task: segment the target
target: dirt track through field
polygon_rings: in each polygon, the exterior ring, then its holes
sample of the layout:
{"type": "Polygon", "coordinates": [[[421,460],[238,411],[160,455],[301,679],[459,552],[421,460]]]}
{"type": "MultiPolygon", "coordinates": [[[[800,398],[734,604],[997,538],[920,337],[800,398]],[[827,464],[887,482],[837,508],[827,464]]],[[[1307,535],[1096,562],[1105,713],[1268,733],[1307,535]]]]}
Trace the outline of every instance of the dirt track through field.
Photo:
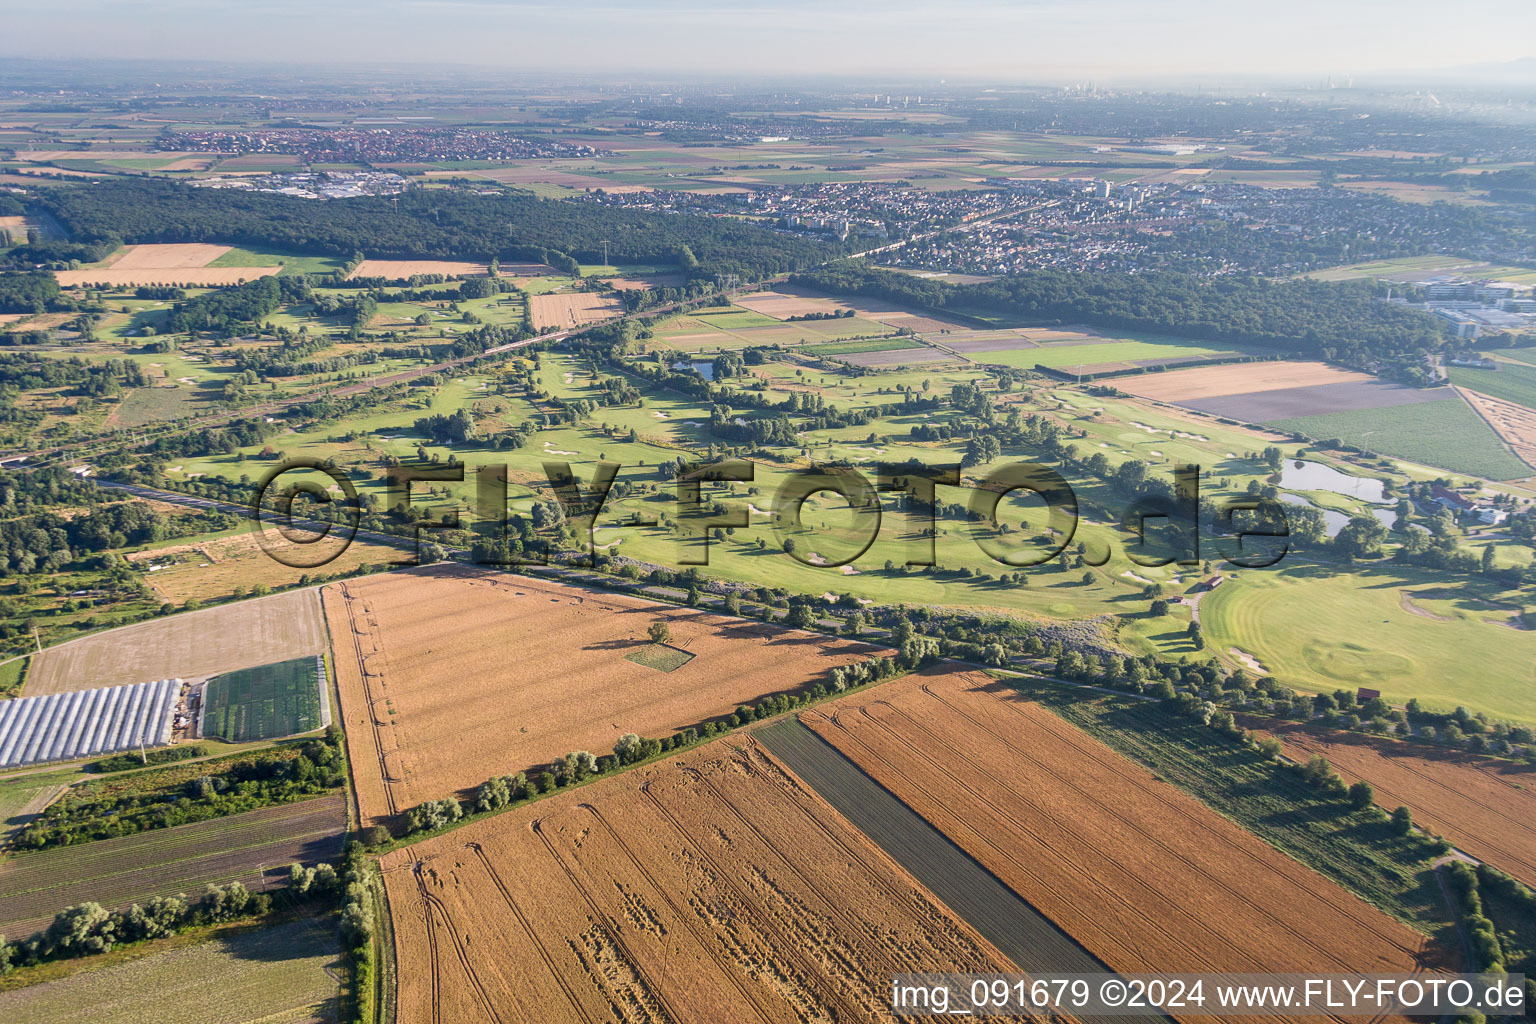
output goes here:
{"type": "Polygon", "coordinates": [[[399,1024],[539,1021],[543,1024],[634,1022],[797,1024],[889,1020],[884,994],[892,973],[903,971],[1010,971],[1014,966],[750,738],[738,737],[520,809],[387,855],[382,861],[401,961],[422,968],[400,974],[399,1024]]]}
{"type": "Polygon", "coordinates": [[[1408,974],[1420,970],[1426,940],[1145,771],[994,679],[940,668],[806,712],[802,720],[1114,970],[1125,972],[1207,971],[1224,972],[1306,971],[1408,974]]]}

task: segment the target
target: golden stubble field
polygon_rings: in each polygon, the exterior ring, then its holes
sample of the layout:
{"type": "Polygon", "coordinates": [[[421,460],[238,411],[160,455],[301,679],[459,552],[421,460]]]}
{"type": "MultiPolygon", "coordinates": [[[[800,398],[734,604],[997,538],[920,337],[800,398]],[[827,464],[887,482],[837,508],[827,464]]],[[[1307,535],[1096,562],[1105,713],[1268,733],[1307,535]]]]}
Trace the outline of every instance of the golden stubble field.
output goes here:
{"type": "Polygon", "coordinates": [[[488,778],[545,764],[576,749],[606,754],[624,733],[657,739],[765,696],[823,681],[831,668],[866,659],[881,649],[858,643],[525,576],[457,567],[429,567],[330,584],[323,591],[354,775],[364,823],[380,823],[424,801],[472,789],[488,778]],[[647,628],[656,621],[669,623],[673,647],[692,659],[669,673],[626,658],[649,647],[647,628]]]}
{"type": "Polygon", "coordinates": [[[535,328],[542,330],[553,330],[571,327],[616,316],[623,312],[622,304],[616,297],[592,292],[577,292],[530,295],[527,300],[529,309],[535,328]]]}
{"type": "Polygon", "coordinates": [[[1526,407],[1458,386],[1456,390],[1511,448],[1518,456],[1529,464],[1536,466],[1536,412],[1526,407]]]}
{"type": "Polygon", "coordinates": [[[146,583],[165,600],[179,604],[191,599],[205,601],[227,597],[238,587],[246,591],[259,584],[274,590],[298,584],[306,574],[314,580],[347,574],[365,565],[389,565],[410,563],[411,555],[401,548],[355,538],[334,560],[315,568],[292,567],[276,559],[273,553],[297,561],[314,556],[308,545],[292,543],[273,530],[262,547],[253,533],[241,533],[193,544],[168,546],[127,556],[139,566],[157,565],[161,568],[146,574],[146,583]]]}
{"type": "Polygon", "coordinates": [[[1115,387],[1137,396],[1164,402],[1176,402],[1328,384],[1368,382],[1378,379],[1367,374],[1338,369],[1320,362],[1297,361],[1239,363],[1161,372],[1115,380],[1115,387]]]}
{"type": "Polygon", "coordinates": [[[146,244],[126,246],[104,260],[99,267],[55,272],[56,280],[64,287],[97,285],[116,286],[161,285],[197,285],[212,286],[234,284],[280,273],[282,266],[256,267],[212,267],[208,266],[230,250],[229,246],[200,243],[176,243],[172,244],[146,244]]]}
{"type": "Polygon", "coordinates": [[[400,1024],[645,1022],[789,1024],[891,1020],[885,1001],[891,975],[909,971],[1004,972],[1018,970],[816,794],[751,740],[732,736],[669,760],[571,791],[388,854],[382,861],[399,958],[398,1009],[400,1024]]]}
{"type": "Polygon", "coordinates": [[[941,666],[802,712],[800,720],[938,829],[1110,968],[1123,973],[1312,971],[1415,974],[1436,961],[1429,941],[990,676],[941,666]]]}
{"type": "Polygon", "coordinates": [[[489,272],[486,263],[453,261],[365,259],[349,274],[347,278],[380,278],[402,281],[418,275],[442,275],[448,277],[469,277],[484,276],[489,272]]]}

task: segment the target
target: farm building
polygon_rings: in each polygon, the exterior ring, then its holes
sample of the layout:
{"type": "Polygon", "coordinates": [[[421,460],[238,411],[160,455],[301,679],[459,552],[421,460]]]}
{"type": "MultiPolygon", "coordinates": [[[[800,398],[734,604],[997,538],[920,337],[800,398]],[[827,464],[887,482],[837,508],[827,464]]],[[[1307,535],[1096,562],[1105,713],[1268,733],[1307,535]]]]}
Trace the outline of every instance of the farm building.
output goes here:
{"type": "Polygon", "coordinates": [[[0,705],[0,769],[161,745],[170,742],[173,714],[182,683],[181,679],[166,679],[161,681],[15,699],[0,705]]]}

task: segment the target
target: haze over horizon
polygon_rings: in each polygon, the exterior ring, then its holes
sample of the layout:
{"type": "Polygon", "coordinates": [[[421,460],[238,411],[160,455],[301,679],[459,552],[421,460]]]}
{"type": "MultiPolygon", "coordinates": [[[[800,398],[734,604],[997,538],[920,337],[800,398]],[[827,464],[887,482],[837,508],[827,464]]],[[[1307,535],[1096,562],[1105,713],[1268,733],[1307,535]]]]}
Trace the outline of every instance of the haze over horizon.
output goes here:
{"type": "Polygon", "coordinates": [[[0,56],[54,59],[180,59],[267,62],[458,64],[522,69],[697,74],[907,74],[1036,81],[1095,79],[1110,82],[1148,78],[1364,76],[1486,66],[1531,59],[1536,6],[1521,0],[1476,0],[1451,7],[1425,0],[1298,1],[1282,8],[1250,1],[1168,0],[1153,4],[1108,0],[1069,4],[1025,0],[1003,6],[970,0],[946,4],[861,0],[832,4],[785,0],[768,5],[719,5],[680,0],[654,5],[635,0],[607,0],[579,10],[542,0],[347,0],[320,8],[293,0],[155,0],[146,3],[91,0],[51,9],[5,0],[0,3],[0,56]]]}

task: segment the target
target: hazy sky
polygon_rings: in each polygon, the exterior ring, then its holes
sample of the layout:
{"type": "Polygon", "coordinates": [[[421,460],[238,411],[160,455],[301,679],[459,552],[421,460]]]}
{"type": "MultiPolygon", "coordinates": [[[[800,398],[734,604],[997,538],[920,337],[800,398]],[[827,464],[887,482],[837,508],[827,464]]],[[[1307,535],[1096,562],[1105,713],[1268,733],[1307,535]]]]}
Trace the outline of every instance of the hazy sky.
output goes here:
{"type": "Polygon", "coordinates": [[[1109,0],[983,2],[979,0],[783,0],[753,4],[691,0],[595,0],[562,4],[536,0],[230,0],[0,0],[0,55],[57,58],[69,56],[323,62],[459,62],[515,68],[626,71],[931,75],[1046,80],[1154,75],[1348,74],[1497,62],[1536,55],[1536,3],[1531,0],[1109,0]]]}

